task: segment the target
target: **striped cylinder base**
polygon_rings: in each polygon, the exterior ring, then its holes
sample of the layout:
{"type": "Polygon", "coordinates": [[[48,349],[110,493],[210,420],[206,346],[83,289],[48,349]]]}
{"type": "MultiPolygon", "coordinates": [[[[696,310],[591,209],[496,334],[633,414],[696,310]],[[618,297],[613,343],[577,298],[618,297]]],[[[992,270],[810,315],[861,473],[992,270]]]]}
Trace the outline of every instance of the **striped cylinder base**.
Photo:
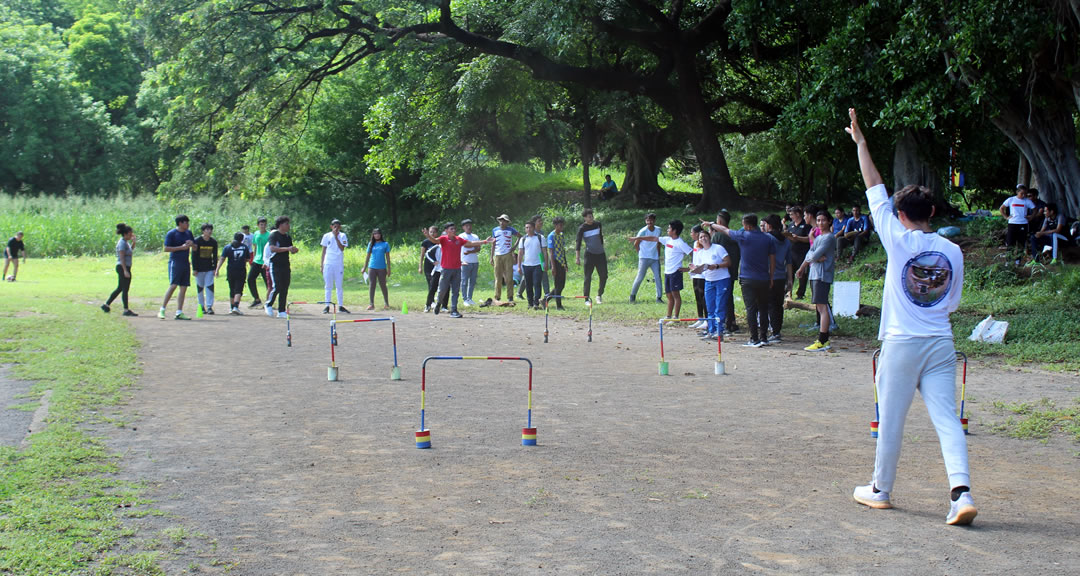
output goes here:
{"type": "Polygon", "coordinates": [[[536,434],[536,428],[522,428],[522,446],[533,446],[537,445],[536,434]]]}
{"type": "Polygon", "coordinates": [[[874,438],[878,438],[878,427],[879,423],[876,421],[872,421],[871,424],[871,437],[874,438]]]}
{"type": "Polygon", "coordinates": [[[415,434],[416,448],[421,449],[427,449],[431,447],[430,434],[430,430],[416,431],[415,434]]]}
{"type": "Polygon", "coordinates": [[[964,418],[960,418],[961,425],[965,435],[969,434],[968,419],[964,418]]]}

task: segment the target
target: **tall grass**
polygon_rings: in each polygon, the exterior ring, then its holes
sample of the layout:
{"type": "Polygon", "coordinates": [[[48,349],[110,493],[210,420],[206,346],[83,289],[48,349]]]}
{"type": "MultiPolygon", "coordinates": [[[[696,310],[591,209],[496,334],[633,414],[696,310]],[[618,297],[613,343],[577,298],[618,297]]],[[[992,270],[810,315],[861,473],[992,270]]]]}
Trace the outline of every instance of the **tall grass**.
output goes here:
{"type": "Polygon", "coordinates": [[[115,225],[123,221],[136,229],[139,250],[157,250],[161,248],[166,233],[173,228],[176,215],[187,214],[196,233],[203,221],[215,225],[215,237],[225,242],[246,223],[254,229],[256,217],[265,216],[272,222],[278,215],[287,214],[291,217],[295,236],[300,240],[313,241],[325,231],[305,209],[297,203],[275,200],[242,200],[238,198],[188,198],[163,201],[150,196],[104,198],[71,196],[59,197],[0,194],[0,234],[5,240],[19,231],[25,232],[24,242],[30,255],[51,257],[112,254],[116,242],[115,225]]]}

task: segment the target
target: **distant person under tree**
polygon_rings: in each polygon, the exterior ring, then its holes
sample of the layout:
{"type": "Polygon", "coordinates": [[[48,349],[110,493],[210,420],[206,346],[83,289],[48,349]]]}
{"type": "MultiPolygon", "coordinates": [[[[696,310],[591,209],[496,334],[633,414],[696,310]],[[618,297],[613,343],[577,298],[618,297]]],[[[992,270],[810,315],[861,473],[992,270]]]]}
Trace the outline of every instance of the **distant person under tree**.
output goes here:
{"type": "Polygon", "coordinates": [[[618,188],[616,184],[612,179],[611,175],[605,175],[605,180],[601,187],[601,200],[609,200],[615,197],[618,193],[618,188]]]}

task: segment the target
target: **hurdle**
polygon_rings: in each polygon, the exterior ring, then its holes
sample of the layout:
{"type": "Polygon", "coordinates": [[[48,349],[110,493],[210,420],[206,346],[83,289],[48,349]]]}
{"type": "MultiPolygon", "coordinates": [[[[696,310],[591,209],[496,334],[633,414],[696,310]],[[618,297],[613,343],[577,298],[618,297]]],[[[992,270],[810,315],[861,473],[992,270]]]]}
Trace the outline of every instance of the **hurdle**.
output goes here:
{"type": "MultiPolygon", "coordinates": [[[[660,359],[658,369],[659,375],[669,375],[669,363],[665,361],[663,340],[664,322],[687,322],[708,321],[708,318],[663,318],[658,320],[659,329],[660,351],[660,359]]],[[[725,365],[722,359],[722,348],[723,336],[722,332],[718,334],[717,341],[718,345],[717,352],[717,359],[714,365],[714,375],[725,375],[725,365]]]]}
{"type": "Polygon", "coordinates": [[[527,426],[522,429],[522,437],[521,442],[523,446],[536,446],[536,429],[532,425],[532,399],[533,365],[529,358],[521,357],[472,356],[429,356],[423,362],[422,367],[421,390],[420,429],[415,432],[416,449],[427,449],[431,448],[430,430],[425,427],[426,397],[426,367],[429,361],[450,360],[484,360],[507,361],[522,361],[528,363],[528,390],[527,413],[527,426]]]}
{"type": "MultiPolygon", "coordinates": [[[[310,304],[306,301],[293,301],[286,304],[286,325],[287,331],[286,335],[287,347],[292,347],[291,328],[291,307],[295,305],[310,304]]],[[[334,320],[336,320],[337,305],[332,302],[322,301],[318,301],[317,304],[325,304],[333,307],[334,320]]],[[[333,345],[337,345],[336,329],[332,325],[331,330],[331,337],[333,345]]]]}
{"type": "MultiPolygon", "coordinates": [[[[958,351],[956,353],[957,360],[962,363],[962,374],[961,401],[959,417],[964,434],[968,436],[969,432],[968,419],[964,417],[966,398],[966,380],[968,364],[968,358],[965,353],[958,351]]],[[[878,438],[878,431],[880,417],[878,401],[878,394],[876,384],[876,372],[877,362],[881,352],[881,348],[874,352],[872,359],[872,365],[874,389],[875,420],[871,422],[871,438],[878,438]]]]}
{"type": "MultiPolygon", "coordinates": [[[[390,322],[392,330],[393,365],[390,378],[392,380],[401,380],[400,368],[398,364],[396,341],[396,320],[392,317],[386,317],[384,318],[368,318],[341,320],[332,320],[332,325],[352,323],[390,322]]],[[[331,364],[328,368],[328,381],[338,381],[338,369],[335,352],[336,330],[332,330],[330,349],[331,355],[331,364]]]]}
{"type": "MultiPolygon", "coordinates": [[[[551,299],[562,299],[567,297],[560,295],[547,294],[544,298],[545,322],[544,343],[548,343],[549,329],[549,304],[551,299]]],[[[583,296],[574,296],[568,298],[580,299],[584,299],[589,310],[589,324],[587,336],[587,341],[592,343],[592,318],[593,306],[590,298],[583,296]]]]}

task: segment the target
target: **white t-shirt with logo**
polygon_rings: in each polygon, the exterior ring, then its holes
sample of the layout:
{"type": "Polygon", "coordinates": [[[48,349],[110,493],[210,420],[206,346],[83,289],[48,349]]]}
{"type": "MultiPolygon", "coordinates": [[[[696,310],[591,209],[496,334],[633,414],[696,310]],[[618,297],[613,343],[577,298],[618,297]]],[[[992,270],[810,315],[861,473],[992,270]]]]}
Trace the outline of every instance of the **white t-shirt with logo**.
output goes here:
{"type": "Polygon", "coordinates": [[[1017,196],[1013,196],[1006,200],[1001,206],[1009,208],[1008,224],[1015,224],[1024,225],[1028,224],[1027,215],[1036,208],[1034,204],[1031,200],[1025,198],[1021,199],[1017,196]]]}
{"type": "Polygon", "coordinates": [[[510,253],[514,241],[513,236],[518,232],[513,228],[508,226],[505,230],[500,227],[495,227],[492,232],[492,236],[495,242],[493,248],[495,255],[504,255],[510,253]]]}
{"type": "MultiPolygon", "coordinates": [[[[721,264],[726,257],[728,257],[728,252],[720,244],[712,244],[709,249],[701,248],[695,250],[693,256],[693,263],[695,267],[701,265],[721,264]]],[[[727,267],[722,268],[703,270],[700,276],[708,282],[721,280],[731,277],[727,267]]]]}
{"type": "Polygon", "coordinates": [[[693,254],[693,248],[680,238],[672,238],[668,236],[663,236],[658,239],[665,246],[665,274],[672,274],[679,271],[685,256],[693,254]]]}
{"type": "MultiPolygon", "coordinates": [[[[462,245],[461,250],[461,263],[479,263],[479,252],[482,248],[468,248],[462,245]],[[477,252],[467,253],[467,252],[475,250],[477,252]]],[[[457,236],[470,242],[477,242],[481,239],[476,234],[466,233],[462,232],[457,236]]]]}
{"type": "MultiPolygon", "coordinates": [[[[334,240],[333,233],[328,231],[322,238],[320,244],[326,248],[326,252],[324,261],[324,265],[343,265],[344,255],[343,251],[334,240]]],[[[348,240],[345,232],[339,232],[338,238],[344,247],[348,248],[348,240]]]]}
{"type": "Polygon", "coordinates": [[[520,239],[519,248],[522,252],[522,266],[538,266],[542,264],[541,255],[541,249],[546,246],[545,238],[541,235],[535,235],[531,236],[525,235],[520,239]]]}
{"type": "Polygon", "coordinates": [[[879,185],[865,191],[878,233],[888,256],[879,333],[879,340],[904,340],[921,337],[953,336],[949,315],[959,307],[963,283],[963,254],[957,245],[933,232],[929,233],[906,229],[892,212],[885,186],[879,185]]]}
{"type": "MultiPolygon", "coordinates": [[[[658,251],[659,247],[657,242],[647,241],[639,241],[638,255],[639,259],[659,259],[658,251]]],[[[660,231],[658,227],[654,226],[651,232],[646,225],[636,233],[637,237],[647,236],[656,237],[660,237],[660,231]]]]}

